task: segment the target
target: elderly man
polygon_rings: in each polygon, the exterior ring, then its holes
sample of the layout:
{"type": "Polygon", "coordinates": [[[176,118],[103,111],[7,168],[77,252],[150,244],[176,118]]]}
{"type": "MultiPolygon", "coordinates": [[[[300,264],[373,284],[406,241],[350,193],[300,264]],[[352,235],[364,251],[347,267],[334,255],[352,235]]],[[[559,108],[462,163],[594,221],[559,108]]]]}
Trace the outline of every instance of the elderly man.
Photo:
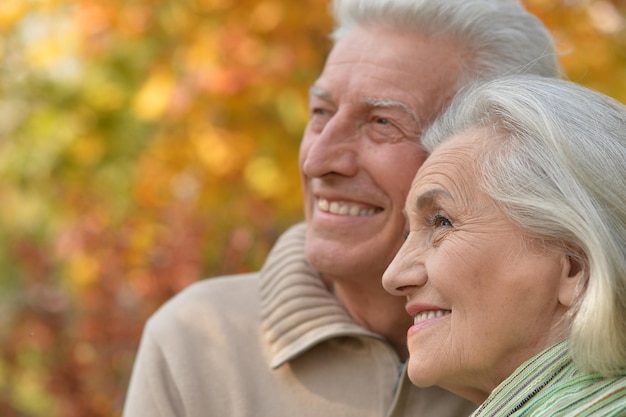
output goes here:
{"type": "Polygon", "coordinates": [[[402,210],[413,176],[425,158],[420,142],[421,133],[441,112],[458,89],[472,81],[519,71],[554,77],[560,75],[552,41],[546,29],[515,0],[335,0],[334,45],[321,74],[310,90],[310,120],[303,137],[300,155],[306,223],[294,226],[279,239],[260,272],[205,280],[188,288],[161,308],[146,325],[124,409],[124,417],[193,416],[245,417],[278,416],[433,416],[440,417],[469,415],[475,406],[438,388],[418,389],[406,379],[406,329],[412,324],[404,309],[404,301],[385,292],[380,282],[383,273],[404,241],[405,221],[402,210]]]}

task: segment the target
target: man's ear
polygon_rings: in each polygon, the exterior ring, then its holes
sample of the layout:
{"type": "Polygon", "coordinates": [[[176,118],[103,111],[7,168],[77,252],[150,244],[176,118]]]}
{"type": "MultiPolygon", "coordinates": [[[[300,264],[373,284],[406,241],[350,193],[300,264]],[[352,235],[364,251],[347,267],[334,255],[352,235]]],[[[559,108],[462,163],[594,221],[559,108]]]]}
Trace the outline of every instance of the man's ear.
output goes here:
{"type": "Polygon", "coordinates": [[[558,298],[560,303],[568,308],[573,306],[581,294],[582,290],[585,286],[587,273],[584,262],[582,257],[564,254],[560,280],[558,298]]]}

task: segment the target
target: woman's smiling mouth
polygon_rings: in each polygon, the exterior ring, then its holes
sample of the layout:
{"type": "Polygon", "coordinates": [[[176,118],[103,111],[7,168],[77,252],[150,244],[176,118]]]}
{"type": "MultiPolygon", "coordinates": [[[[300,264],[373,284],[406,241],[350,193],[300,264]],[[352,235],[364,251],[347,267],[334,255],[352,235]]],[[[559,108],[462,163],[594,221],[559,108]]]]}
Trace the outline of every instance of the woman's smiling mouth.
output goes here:
{"type": "Polygon", "coordinates": [[[442,317],[451,313],[451,311],[449,310],[432,310],[428,311],[425,311],[421,312],[414,317],[414,325],[416,325],[425,321],[433,319],[442,317]]]}

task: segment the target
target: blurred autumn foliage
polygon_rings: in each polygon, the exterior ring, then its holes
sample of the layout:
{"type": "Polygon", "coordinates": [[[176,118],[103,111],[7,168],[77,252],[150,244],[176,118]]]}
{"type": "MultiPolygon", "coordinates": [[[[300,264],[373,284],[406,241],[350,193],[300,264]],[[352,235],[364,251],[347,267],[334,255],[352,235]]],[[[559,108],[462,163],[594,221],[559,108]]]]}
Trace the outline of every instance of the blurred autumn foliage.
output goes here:
{"type": "MultiPolygon", "coordinates": [[[[280,231],[302,218],[297,155],[299,140],[307,118],[306,91],[319,72],[330,45],[326,37],[331,27],[325,0],[2,0],[0,15],[0,417],[101,417],[119,416],[141,330],[146,318],[173,294],[200,278],[258,268],[280,231]]],[[[626,4],[619,0],[527,0],[525,4],[549,26],[556,37],[568,77],[626,102],[626,4]]]]}

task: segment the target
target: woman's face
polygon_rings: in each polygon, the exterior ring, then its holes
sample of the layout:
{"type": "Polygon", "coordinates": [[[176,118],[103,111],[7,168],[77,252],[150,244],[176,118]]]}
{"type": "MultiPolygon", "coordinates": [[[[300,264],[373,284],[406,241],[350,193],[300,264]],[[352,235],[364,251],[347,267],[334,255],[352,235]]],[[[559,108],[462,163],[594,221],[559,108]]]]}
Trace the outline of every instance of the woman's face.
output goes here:
{"type": "Polygon", "coordinates": [[[417,386],[439,385],[475,402],[482,402],[494,388],[524,361],[545,348],[563,339],[565,324],[563,319],[573,296],[575,286],[570,276],[570,261],[563,251],[548,249],[522,232],[481,189],[475,166],[483,146],[488,146],[482,130],[472,130],[456,136],[440,147],[429,157],[417,174],[410,191],[405,208],[411,230],[404,244],[383,277],[383,285],[390,293],[407,297],[406,311],[414,318],[414,325],[408,330],[409,376],[417,386]]]}

